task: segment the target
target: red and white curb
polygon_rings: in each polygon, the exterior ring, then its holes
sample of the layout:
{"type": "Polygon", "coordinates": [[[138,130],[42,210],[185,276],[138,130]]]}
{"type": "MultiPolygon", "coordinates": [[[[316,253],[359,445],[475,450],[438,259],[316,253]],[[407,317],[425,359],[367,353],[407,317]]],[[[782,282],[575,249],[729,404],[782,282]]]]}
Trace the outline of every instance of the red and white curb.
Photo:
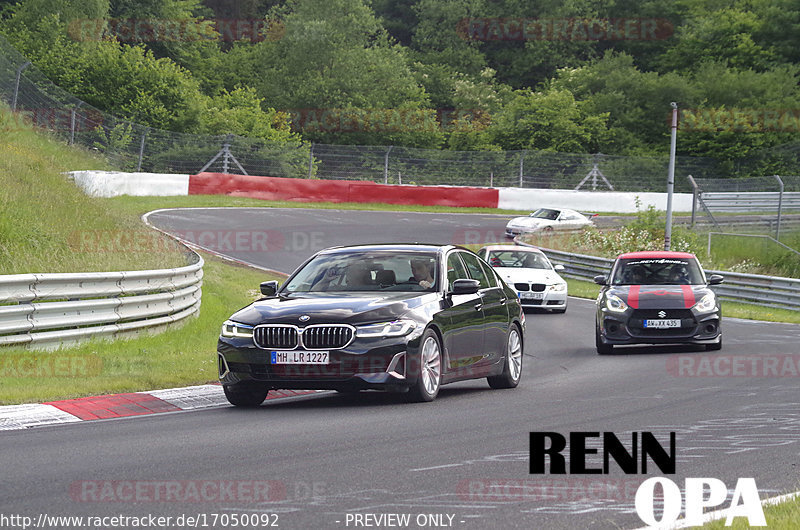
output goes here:
{"type": "MultiPolygon", "coordinates": [[[[35,404],[0,406],[0,430],[17,430],[50,425],[155,414],[226,406],[230,406],[219,384],[209,384],[179,388],[88,397],[35,404]]],[[[314,390],[274,390],[269,392],[267,400],[283,399],[322,392],[314,390]]]]}

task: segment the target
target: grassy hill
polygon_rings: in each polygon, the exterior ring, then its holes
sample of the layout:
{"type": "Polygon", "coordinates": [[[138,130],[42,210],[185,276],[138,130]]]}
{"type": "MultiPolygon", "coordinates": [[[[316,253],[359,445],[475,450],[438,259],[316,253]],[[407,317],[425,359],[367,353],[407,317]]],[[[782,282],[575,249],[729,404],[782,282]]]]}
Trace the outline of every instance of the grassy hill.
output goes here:
{"type": "Polygon", "coordinates": [[[4,105],[0,107],[0,274],[129,270],[171,267],[185,265],[185,257],[172,241],[144,227],[136,217],[116,209],[111,201],[90,198],[80,191],[64,172],[82,169],[110,169],[103,159],[83,149],[71,147],[24,123],[4,105]],[[129,237],[130,233],[141,237],[129,237]]]}

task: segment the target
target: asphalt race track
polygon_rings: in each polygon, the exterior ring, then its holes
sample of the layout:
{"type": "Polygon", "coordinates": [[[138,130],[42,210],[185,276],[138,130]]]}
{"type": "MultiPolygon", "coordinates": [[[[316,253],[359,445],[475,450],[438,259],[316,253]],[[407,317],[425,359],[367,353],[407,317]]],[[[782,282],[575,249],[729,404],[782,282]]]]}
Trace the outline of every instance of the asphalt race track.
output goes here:
{"type": "MultiPolygon", "coordinates": [[[[671,431],[676,433],[677,473],[668,477],[682,487],[684,477],[715,477],[726,483],[730,495],[739,477],[754,477],[763,498],[800,489],[800,393],[797,374],[783,369],[778,375],[752,377],[752,368],[768,357],[797,362],[800,356],[800,326],[729,319],[724,322],[725,348],[714,356],[692,347],[625,348],[615,355],[598,357],[593,346],[593,301],[572,298],[566,315],[528,313],[522,383],[515,390],[491,390],[484,380],[445,386],[434,403],[408,405],[396,396],[372,392],[351,396],[327,393],[267,404],[253,411],[228,407],[0,433],[1,512],[23,514],[204,516],[208,527],[224,528],[223,519],[211,526],[213,514],[277,514],[264,520],[285,529],[330,528],[637,528],[643,526],[634,509],[635,490],[648,476],[623,474],[612,461],[609,475],[529,475],[529,431],[612,431],[628,444],[631,432],[651,431],[666,446],[671,431]],[[228,481],[224,493],[211,489],[202,503],[190,489],[210,484],[203,481],[228,481]],[[395,525],[389,514],[411,514],[409,525],[395,525]],[[260,484],[260,495],[253,495],[252,480],[260,484]]],[[[200,209],[163,211],[149,216],[150,223],[190,239],[204,232],[219,232],[216,241],[225,241],[224,233],[270,232],[274,246],[258,253],[244,243],[223,253],[271,269],[288,272],[319,248],[340,244],[370,242],[464,242],[464,229],[483,234],[493,230],[500,240],[507,216],[401,213],[299,209],[200,209]]],[[[588,468],[602,467],[602,455],[589,455],[588,468]]],[[[651,464],[649,476],[663,475],[651,464]]]]}

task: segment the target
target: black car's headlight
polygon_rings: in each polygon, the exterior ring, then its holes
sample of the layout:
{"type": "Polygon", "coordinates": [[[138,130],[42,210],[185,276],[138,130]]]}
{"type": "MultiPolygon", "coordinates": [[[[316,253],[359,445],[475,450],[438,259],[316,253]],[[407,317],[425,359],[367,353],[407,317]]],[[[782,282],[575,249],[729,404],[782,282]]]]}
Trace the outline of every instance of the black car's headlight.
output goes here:
{"type": "Polygon", "coordinates": [[[717,309],[716,301],[716,297],[713,292],[709,292],[709,293],[702,297],[701,300],[696,303],[693,308],[697,311],[703,313],[711,312],[717,309]]]}
{"type": "Polygon", "coordinates": [[[227,320],[222,326],[221,334],[223,337],[236,338],[253,338],[253,327],[251,326],[227,320]]]}
{"type": "Polygon", "coordinates": [[[397,337],[404,336],[412,332],[416,328],[416,324],[413,320],[401,319],[395,321],[356,326],[356,336],[363,338],[386,337],[397,337]]]}
{"type": "Polygon", "coordinates": [[[606,297],[606,302],[605,304],[607,309],[614,312],[622,312],[626,311],[628,307],[626,303],[619,297],[613,294],[608,294],[606,297]]]}

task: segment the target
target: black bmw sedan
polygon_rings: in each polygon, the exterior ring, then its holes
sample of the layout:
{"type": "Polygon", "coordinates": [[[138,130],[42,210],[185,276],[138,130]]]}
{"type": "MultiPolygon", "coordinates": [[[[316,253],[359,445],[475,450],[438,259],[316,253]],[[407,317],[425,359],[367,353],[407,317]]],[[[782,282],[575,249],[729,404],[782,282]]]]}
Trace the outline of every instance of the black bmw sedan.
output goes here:
{"type": "Polygon", "coordinates": [[[340,247],[322,250],[299,267],[280,288],[276,281],[261,284],[263,298],[234,313],[223,325],[217,348],[219,376],[229,403],[238,406],[259,406],[271,389],[330,389],[346,392],[374,389],[406,393],[411,401],[433,401],[441,385],[462,380],[486,377],[491,388],[514,388],[520,382],[523,350],[524,316],[516,295],[483,260],[469,250],[453,246],[407,244],[340,247]]]}
{"type": "Polygon", "coordinates": [[[652,251],[627,253],[618,256],[608,277],[603,275],[594,278],[595,282],[603,286],[597,300],[595,336],[597,353],[602,354],[612,353],[614,345],[682,343],[705,345],[707,350],[719,350],[722,346],[721,315],[720,303],[709,286],[723,282],[722,276],[712,275],[707,279],[695,256],[685,252],[652,251]]]}

